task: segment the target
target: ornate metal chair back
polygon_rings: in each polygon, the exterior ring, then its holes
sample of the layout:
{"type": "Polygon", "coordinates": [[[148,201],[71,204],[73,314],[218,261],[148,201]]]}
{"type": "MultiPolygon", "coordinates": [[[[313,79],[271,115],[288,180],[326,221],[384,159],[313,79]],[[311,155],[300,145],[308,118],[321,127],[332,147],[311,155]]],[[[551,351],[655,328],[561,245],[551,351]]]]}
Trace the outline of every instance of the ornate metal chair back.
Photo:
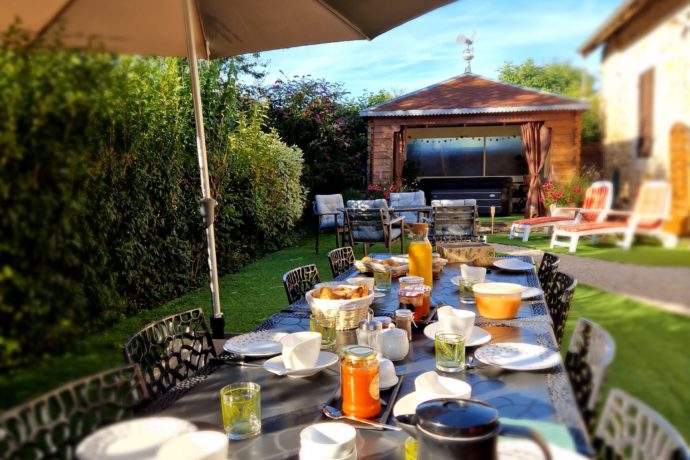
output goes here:
{"type": "Polygon", "coordinates": [[[303,298],[307,291],[311,290],[320,280],[317,268],[314,264],[311,264],[296,268],[285,273],[282,278],[289,305],[303,298]]]}
{"type": "Polygon", "coordinates": [[[559,271],[554,277],[545,292],[545,299],[552,319],[554,334],[559,345],[560,346],[563,337],[565,326],[574,294],[577,282],[573,276],[559,271]]]}
{"type": "Polygon", "coordinates": [[[558,267],[560,262],[560,258],[553,254],[544,252],[538,271],[538,277],[541,287],[546,291],[558,271],[558,267]]]}
{"type": "Polygon", "coordinates": [[[355,258],[353,247],[347,246],[346,247],[338,248],[331,251],[328,254],[329,261],[333,277],[335,278],[344,273],[354,266],[355,258]]]}
{"type": "Polygon", "coordinates": [[[577,405],[590,434],[594,432],[596,416],[600,401],[605,377],[615,353],[615,343],[607,331],[599,325],[585,318],[579,318],[577,322],[569,344],[565,360],[565,368],[573,388],[577,405]]]}
{"type": "Polygon", "coordinates": [[[182,382],[195,375],[197,371],[206,366],[210,357],[216,356],[211,334],[207,327],[202,310],[197,308],[167,317],[148,324],[125,343],[125,354],[128,361],[137,366],[143,377],[148,391],[152,398],[156,398],[182,382]]]}
{"type": "Polygon", "coordinates": [[[38,398],[4,412],[0,413],[0,452],[3,458],[13,459],[74,458],[76,447],[81,440],[103,426],[132,417],[134,410],[147,398],[147,392],[142,380],[135,367],[130,365],[92,375],[67,384],[38,398]]]}
{"type": "Polygon", "coordinates": [[[596,430],[593,442],[597,457],[601,459],[650,459],[677,460],[690,458],[690,447],[675,428],[657,412],[642,402],[619,389],[615,388],[610,392],[596,430]]]}

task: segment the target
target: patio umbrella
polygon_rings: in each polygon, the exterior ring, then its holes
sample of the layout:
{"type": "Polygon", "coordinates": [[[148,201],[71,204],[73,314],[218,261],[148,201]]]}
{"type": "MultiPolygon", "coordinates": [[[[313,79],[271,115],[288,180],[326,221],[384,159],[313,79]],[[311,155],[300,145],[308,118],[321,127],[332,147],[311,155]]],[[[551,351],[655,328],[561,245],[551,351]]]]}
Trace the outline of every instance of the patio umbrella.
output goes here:
{"type": "Polygon", "coordinates": [[[213,218],[214,203],[209,184],[202,110],[198,78],[197,57],[208,59],[233,56],[246,53],[311,44],[373,38],[394,27],[454,0],[155,0],[3,0],[0,6],[0,29],[4,30],[19,17],[22,26],[37,38],[59,29],[64,45],[71,48],[85,48],[94,38],[110,52],[163,56],[185,56],[189,58],[196,124],[197,150],[201,179],[202,198],[201,205],[206,225],[213,310],[211,325],[215,339],[223,337],[224,324],[219,297],[213,218]]]}

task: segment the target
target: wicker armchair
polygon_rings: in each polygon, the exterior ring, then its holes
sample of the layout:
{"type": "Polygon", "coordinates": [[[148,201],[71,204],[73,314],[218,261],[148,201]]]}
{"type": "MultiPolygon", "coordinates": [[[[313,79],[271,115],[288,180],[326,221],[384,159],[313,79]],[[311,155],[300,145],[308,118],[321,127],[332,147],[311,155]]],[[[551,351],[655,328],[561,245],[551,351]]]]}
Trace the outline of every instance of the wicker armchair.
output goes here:
{"type": "Polygon", "coordinates": [[[329,251],[328,256],[332,274],[334,278],[346,272],[354,266],[355,256],[352,247],[348,246],[329,251]]]}
{"type": "Polygon", "coordinates": [[[313,213],[316,218],[316,236],[315,251],[317,254],[319,250],[320,234],[325,231],[334,231],[336,236],[336,244],[339,248],[342,244],[342,235],[348,234],[345,225],[345,219],[343,211],[344,205],[342,195],[338,194],[332,195],[316,195],[313,204],[313,213]]]}
{"type": "Polygon", "coordinates": [[[571,382],[578,407],[586,426],[591,434],[594,430],[597,412],[601,398],[602,391],[606,374],[615,354],[615,343],[607,331],[599,325],[585,318],[579,318],[577,322],[567,350],[564,366],[571,382]]]}
{"type": "MultiPolygon", "coordinates": [[[[401,245],[401,253],[403,253],[405,248],[404,243],[404,216],[400,216],[396,218],[391,217],[385,204],[385,200],[380,200],[384,202],[382,207],[349,207],[345,209],[346,221],[347,226],[350,232],[350,239],[353,245],[357,243],[362,243],[364,248],[364,254],[367,255],[368,249],[368,245],[380,242],[386,245],[388,252],[392,252],[392,246],[395,241],[399,240],[401,245]]],[[[356,203],[348,202],[348,205],[356,205],[356,203]]]]}
{"type": "Polygon", "coordinates": [[[148,392],[153,398],[157,398],[180,383],[193,376],[208,363],[209,358],[216,356],[211,334],[208,329],[201,309],[193,309],[185,312],[169,316],[158,321],[150,323],[128,340],[124,346],[126,359],[137,367],[144,379],[148,392]]]}
{"type": "Polygon", "coordinates": [[[0,414],[0,451],[2,458],[13,459],[74,458],[76,447],[82,439],[102,427],[131,417],[136,409],[146,398],[147,392],[142,379],[134,366],[126,366],[85,377],[65,385],[34,400],[11,409],[0,414]]]}
{"type": "Polygon", "coordinates": [[[314,286],[320,282],[318,271],[316,266],[312,264],[300,267],[291,270],[285,273],[282,278],[289,305],[299,300],[304,298],[307,291],[311,290],[314,286]]]}

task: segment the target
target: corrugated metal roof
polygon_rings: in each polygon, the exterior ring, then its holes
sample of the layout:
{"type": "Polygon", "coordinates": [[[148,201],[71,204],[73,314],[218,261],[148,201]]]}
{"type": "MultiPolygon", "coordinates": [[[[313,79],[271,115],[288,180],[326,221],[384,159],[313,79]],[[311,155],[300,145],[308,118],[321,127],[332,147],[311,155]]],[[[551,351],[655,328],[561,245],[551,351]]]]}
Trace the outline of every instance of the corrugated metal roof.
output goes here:
{"type": "Polygon", "coordinates": [[[363,117],[375,117],[449,115],[504,113],[544,111],[581,111],[589,109],[589,103],[549,93],[500,82],[473,74],[463,74],[447,80],[363,110],[359,114],[363,117]]]}

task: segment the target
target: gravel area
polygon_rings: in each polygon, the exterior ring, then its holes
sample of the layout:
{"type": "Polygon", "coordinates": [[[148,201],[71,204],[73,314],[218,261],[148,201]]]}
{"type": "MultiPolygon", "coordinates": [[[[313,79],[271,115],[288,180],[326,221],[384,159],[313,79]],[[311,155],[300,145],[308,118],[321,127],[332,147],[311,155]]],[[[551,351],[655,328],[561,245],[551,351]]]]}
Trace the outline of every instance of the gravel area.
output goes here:
{"type": "MultiPolygon", "coordinates": [[[[664,310],[690,317],[690,268],[678,267],[660,267],[633,265],[563,254],[557,254],[561,258],[560,269],[576,277],[579,282],[613,293],[624,295],[664,310]]],[[[507,245],[496,244],[497,252],[519,255],[534,255],[536,263],[540,261],[543,251],[507,245]]]]}

